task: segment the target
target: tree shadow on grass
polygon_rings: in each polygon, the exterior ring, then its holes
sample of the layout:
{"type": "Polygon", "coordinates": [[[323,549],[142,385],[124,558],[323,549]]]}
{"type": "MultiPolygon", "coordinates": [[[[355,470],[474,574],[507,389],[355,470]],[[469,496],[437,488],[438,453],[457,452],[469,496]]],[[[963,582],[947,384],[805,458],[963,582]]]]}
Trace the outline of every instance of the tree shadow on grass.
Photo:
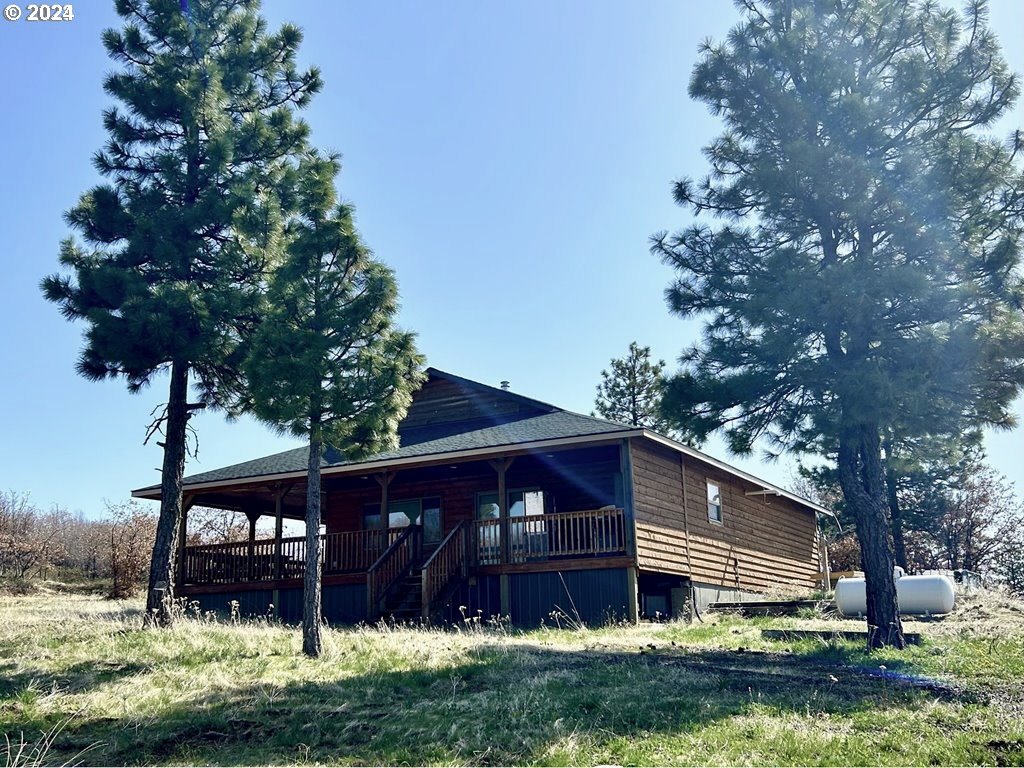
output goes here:
{"type": "Polygon", "coordinates": [[[150,666],[136,663],[93,661],[71,665],[59,671],[41,671],[37,669],[27,669],[16,663],[6,662],[0,663],[0,701],[22,695],[27,691],[33,691],[44,694],[54,691],[65,691],[73,693],[84,692],[118,680],[122,678],[136,675],[151,670],[150,666]]]}
{"type": "Polygon", "coordinates": [[[370,671],[319,682],[248,686],[210,691],[143,723],[132,717],[74,721],[54,744],[56,761],[100,740],[103,746],[85,756],[84,764],[106,764],[339,762],[394,765],[444,763],[511,764],[560,762],[559,750],[567,739],[614,753],[620,744],[641,735],[689,735],[717,722],[765,708],[777,714],[848,716],[880,708],[918,705],[936,698],[956,698],[957,691],[929,690],[902,682],[837,671],[834,664],[782,654],[706,651],[564,651],[538,645],[496,643],[475,648],[464,661],[448,668],[370,671]]]}

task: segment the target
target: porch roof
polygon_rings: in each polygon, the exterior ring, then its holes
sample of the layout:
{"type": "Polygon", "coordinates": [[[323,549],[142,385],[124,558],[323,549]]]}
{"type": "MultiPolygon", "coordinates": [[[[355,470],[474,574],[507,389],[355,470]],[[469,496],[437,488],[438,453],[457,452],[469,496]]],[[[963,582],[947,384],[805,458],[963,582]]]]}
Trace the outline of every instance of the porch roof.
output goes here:
{"type": "MultiPolygon", "coordinates": [[[[398,449],[375,454],[359,461],[349,461],[340,456],[335,461],[328,452],[320,466],[325,469],[444,455],[452,453],[510,447],[522,444],[583,437],[609,436],[636,432],[636,428],[566,411],[555,411],[517,421],[491,426],[468,425],[463,431],[438,430],[416,430],[414,434],[402,435],[402,444],[398,449]]],[[[306,472],[309,449],[304,446],[279,453],[189,476],[183,480],[186,486],[306,472]]],[[[160,488],[158,484],[133,491],[133,495],[143,495],[160,488]]]]}
{"type": "MultiPolygon", "coordinates": [[[[564,410],[552,405],[430,367],[427,371],[430,380],[453,383],[476,404],[476,418],[421,425],[409,424],[408,419],[399,426],[400,447],[355,461],[327,452],[320,464],[326,475],[390,469],[389,464],[425,465],[447,459],[480,460],[509,451],[551,450],[631,438],[648,439],[711,465],[762,488],[752,493],[785,497],[819,514],[833,514],[819,505],[695,449],[648,430],[564,410]],[[497,414],[491,410],[496,399],[522,406],[516,415],[497,414]]],[[[250,486],[258,482],[302,478],[307,472],[308,448],[304,446],[183,478],[185,490],[250,486]]],[[[156,484],[132,491],[134,497],[159,499],[160,486],[156,484]]]]}

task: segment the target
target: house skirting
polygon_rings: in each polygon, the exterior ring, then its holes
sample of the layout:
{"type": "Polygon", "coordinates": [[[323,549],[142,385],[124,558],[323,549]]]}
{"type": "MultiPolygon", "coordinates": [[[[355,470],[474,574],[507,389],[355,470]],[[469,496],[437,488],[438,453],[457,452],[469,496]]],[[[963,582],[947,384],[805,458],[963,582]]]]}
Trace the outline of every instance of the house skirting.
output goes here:
{"type": "MultiPolygon", "coordinates": [[[[631,582],[628,567],[557,571],[538,571],[507,574],[510,624],[519,627],[564,626],[579,622],[593,627],[630,619],[631,582]]],[[[232,602],[237,600],[239,617],[248,618],[272,616],[288,623],[300,623],[302,616],[302,586],[245,585],[241,584],[202,590],[188,587],[183,590],[184,598],[203,612],[211,611],[221,615],[230,615],[232,602]]],[[[442,620],[449,624],[461,624],[466,621],[485,624],[501,614],[501,574],[485,574],[468,577],[459,587],[440,613],[442,620]]],[[[364,583],[324,584],[323,589],[322,608],[325,621],[335,625],[352,625],[367,620],[367,589],[364,583]]]]}

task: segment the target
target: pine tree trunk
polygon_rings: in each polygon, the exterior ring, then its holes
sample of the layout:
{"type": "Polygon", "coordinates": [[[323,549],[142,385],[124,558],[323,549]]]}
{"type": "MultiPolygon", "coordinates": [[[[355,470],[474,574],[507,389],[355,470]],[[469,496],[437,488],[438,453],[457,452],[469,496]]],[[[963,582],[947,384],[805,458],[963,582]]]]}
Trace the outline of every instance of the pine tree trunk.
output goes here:
{"type": "Polygon", "coordinates": [[[840,428],[838,466],[841,487],[847,503],[854,513],[866,582],[867,614],[870,647],[876,648],[885,646],[906,647],[899,615],[894,573],[894,559],[888,517],[884,472],[882,466],[879,433],[877,426],[861,423],[844,425],[840,428]]]}
{"type": "Polygon", "coordinates": [[[895,563],[906,571],[910,571],[907,564],[902,511],[899,502],[897,487],[898,480],[892,467],[886,463],[886,478],[887,498],[892,535],[895,563]]]}
{"type": "Polygon", "coordinates": [[[310,441],[308,463],[306,521],[306,556],[304,580],[303,629],[303,652],[309,657],[319,657],[323,651],[321,632],[322,620],[321,592],[320,539],[319,533],[321,518],[321,491],[320,466],[322,450],[322,441],[318,425],[312,425],[310,441]]]}
{"type": "Polygon", "coordinates": [[[174,573],[177,536],[183,501],[183,479],[186,450],[186,431],[188,416],[188,364],[176,360],[172,365],[167,413],[161,486],[161,504],[149,575],[146,612],[148,625],[170,627],[173,623],[174,573]]]}

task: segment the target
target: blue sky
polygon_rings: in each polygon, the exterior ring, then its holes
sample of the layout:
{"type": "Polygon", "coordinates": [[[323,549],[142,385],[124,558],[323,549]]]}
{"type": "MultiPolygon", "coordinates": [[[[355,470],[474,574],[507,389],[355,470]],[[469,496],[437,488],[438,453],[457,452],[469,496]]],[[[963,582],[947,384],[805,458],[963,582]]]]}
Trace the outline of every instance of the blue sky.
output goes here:
{"type": "MultiPolygon", "coordinates": [[[[701,148],[721,126],[685,93],[701,39],[722,37],[738,18],[731,2],[651,1],[640,4],[621,2],[330,2],[269,0],[265,12],[271,23],[292,20],[306,31],[301,60],[322,67],[326,87],[307,113],[317,145],[343,153],[342,194],[356,205],[361,232],[378,255],[397,270],[403,298],[401,322],[419,333],[419,344],[431,365],[491,384],[511,380],[513,391],[589,413],[600,370],[635,339],[672,363],[698,327],[668,315],[662,294],[672,274],[648,253],[647,238],[657,230],[678,228],[690,218],[670,200],[672,179],[705,172],[701,148]]],[[[122,501],[132,488],[158,482],[160,448],[141,445],[150,411],[166,399],[166,378],[139,395],[129,395],[121,382],[90,383],[73,372],[83,327],[68,323],[38,294],[38,280],[55,269],[59,241],[68,233],[60,215],[97,179],[89,158],[103,144],[101,76],[111,68],[100,45],[100,31],[116,22],[110,1],[76,2],[73,22],[0,22],[4,117],[0,129],[0,291],[0,489],[31,492],[36,502],[102,515],[104,499],[122,501]]],[[[196,417],[201,453],[186,471],[200,471],[298,445],[251,422],[226,423],[218,413],[196,417]]],[[[1014,70],[1024,72],[1024,2],[999,0],[991,5],[992,21],[1014,70]]],[[[991,463],[1024,489],[1023,431],[989,436],[991,463]]],[[[728,459],[768,480],[788,484],[791,464],[728,459]]],[[[1024,125],[1020,104],[999,131],[1024,125]]],[[[712,441],[708,452],[728,458],[720,442],[712,441]]]]}

